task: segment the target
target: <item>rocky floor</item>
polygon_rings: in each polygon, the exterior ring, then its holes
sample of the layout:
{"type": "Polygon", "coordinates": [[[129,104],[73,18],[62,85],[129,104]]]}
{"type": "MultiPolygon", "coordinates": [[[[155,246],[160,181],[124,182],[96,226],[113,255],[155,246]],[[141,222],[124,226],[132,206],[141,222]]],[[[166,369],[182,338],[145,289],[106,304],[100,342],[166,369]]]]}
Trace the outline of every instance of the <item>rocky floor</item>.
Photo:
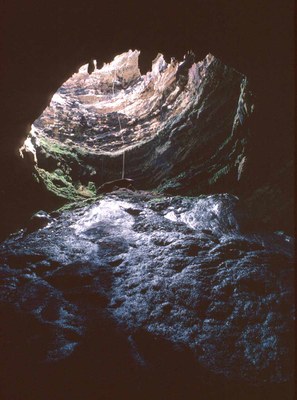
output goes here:
{"type": "Polygon", "coordinates": [[[244,232],[244,218],[237,198],[226,194],[196,197],[158,197],[148,192],[121,190],[102,197],[94,202],[35,218],[21,231],[12,235],[0,245],[1,375],[1,398],[7,400],[28,399],[169,399],[291,399],[293,366],[293,281],[294,273],[293,256],[294,244],[292,238],[279,233],[269,234],[244,232]]]}

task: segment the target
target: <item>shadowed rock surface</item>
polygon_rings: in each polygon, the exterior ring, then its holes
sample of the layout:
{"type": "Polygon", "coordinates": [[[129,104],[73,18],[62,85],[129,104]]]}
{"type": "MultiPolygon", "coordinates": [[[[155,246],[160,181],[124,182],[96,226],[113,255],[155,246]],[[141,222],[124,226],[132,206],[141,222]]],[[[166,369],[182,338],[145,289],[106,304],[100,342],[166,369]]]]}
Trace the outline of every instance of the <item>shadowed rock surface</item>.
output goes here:
{"type": "Polygon", "coordinates": [[[285,235],[244,233],[245,215],[236,197],[226,194],[197,197],[157,197],[147,192],[122,189],[99,199],[90,205],[80,205],[52,214],[48,224],[34,232],[25,229],[9,237],[0,247],[1,273],[1,374],[4,399],[27,398],[29,392],[32,399],[99,399],[137,398],[176,399],[210,399],[223,398],[236,399],[291,398],[293,373],[293,239],[285,235]]]}

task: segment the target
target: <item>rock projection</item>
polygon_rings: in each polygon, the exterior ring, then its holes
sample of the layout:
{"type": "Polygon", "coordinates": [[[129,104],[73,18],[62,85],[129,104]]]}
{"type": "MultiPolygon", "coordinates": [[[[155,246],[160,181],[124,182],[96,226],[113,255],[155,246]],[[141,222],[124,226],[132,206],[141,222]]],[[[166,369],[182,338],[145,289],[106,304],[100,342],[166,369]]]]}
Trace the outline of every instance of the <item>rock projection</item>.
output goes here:
{"type": "Polygon", "coordinates": [[[173,59],[168,63],[161,53],[157,55],[149,72],[142,76],[138,66],[139,51],[129,50],[101,67],[92,59],[61,86],[41,116],[34,123],[30,135],[19,152],[32,166],[36,181],[56,203],[52,209],[37,212],[23,227],[0,244],[0,308],[2,317],[0,373],[3,384],[1,395],[5,400],[25,399],[36,400],[77,399],[212,400],[289,399],[293,397],[294,309],[294,239],[283,232],[251,229],[250,220],[235,190],[249,171],[249,140],[253,134],[251,123],[254,108],[247,78],[210,54],[197,63],[192,52],[187,53],[183,61],[173,59]]]}

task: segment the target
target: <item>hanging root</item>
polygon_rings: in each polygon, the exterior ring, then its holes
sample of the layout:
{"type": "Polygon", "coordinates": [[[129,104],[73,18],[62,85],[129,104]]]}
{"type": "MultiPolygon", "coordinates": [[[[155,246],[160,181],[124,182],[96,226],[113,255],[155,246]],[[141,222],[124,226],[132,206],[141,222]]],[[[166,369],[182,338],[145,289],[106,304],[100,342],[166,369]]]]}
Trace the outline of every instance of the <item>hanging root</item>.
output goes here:
{"type": "Polygon", "coordinates": [[[122,167],[122,179],[124,179],[125,175],[125,151],[123,151],[122,167]]]}
{"type": "MultiPolygon", "coordinates": [[[[122,179],[124,179],[125,175],[125,150],[123,151],[122,164],[122,179]]],[[[120,117],[118,113],[117,112],[117,117],[120,130],[121,131],[122,129],[120,117]]],[[[115,95],[114,85],[115,83],[115,74],[113,77],[113,84],[112,88],[113,92],[113,98],[115,95]]],[[[123,145],[124,145],[124,138],[122,133],[121,136],[121,137],[123,145]]]]}

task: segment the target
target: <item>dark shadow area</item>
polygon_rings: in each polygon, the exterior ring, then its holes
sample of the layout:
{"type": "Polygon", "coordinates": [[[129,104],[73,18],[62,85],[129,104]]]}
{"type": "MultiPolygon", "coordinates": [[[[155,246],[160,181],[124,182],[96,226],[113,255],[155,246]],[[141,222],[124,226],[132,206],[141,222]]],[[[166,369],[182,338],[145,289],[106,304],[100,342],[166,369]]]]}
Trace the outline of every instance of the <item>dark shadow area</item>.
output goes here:
{"type": "Polygon", "coordinates": [[[208,372],[198,365],[192,354],[180,344],[173,344],[141,330],[135,332],[131,338],[135,344],[131,349],[131,344],[124,332],[119,330],[110,319],[102,314],[96,322],[89,326],[83,342],[67,360],[45,364],[38,361],[44,354],[44,345],[51,336],[50,330],[40,326],[32,317],[21,315],[10,307],[4,310],[1,306],[1,324],[5,321],[2,333],[1,366],[1,399],[6,400],[54,400],[58,399],[71,400],[84,398],[89,400],[102,399],[123,399],[193,400],[198,398],[204,400],[226,399],[235,400],[264,400],[293,399],[293,386],[288,384],[253,386],[238,381],[234,382],[208,372]],[[31,343],[26,340],[28,333],[35,339],[31,343]],[[11,337],[12,326],[18,327],[11,337]]]}

